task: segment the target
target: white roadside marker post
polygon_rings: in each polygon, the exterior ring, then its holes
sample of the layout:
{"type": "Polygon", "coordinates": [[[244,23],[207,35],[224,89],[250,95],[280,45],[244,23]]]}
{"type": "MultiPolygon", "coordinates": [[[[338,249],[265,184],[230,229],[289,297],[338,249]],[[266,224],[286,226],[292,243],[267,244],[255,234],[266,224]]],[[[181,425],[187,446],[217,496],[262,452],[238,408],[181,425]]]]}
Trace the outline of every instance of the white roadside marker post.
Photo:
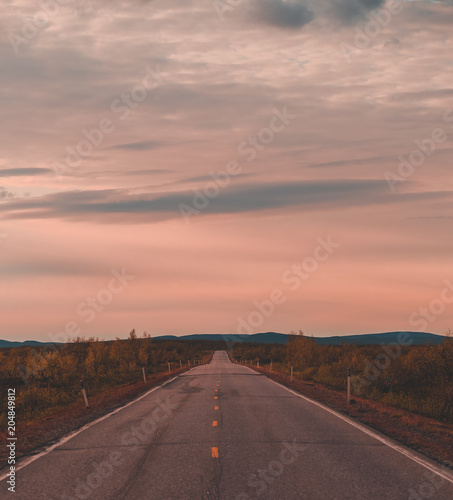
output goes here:
{"type": "Polygon", "coordinates": [[[171,365],[169,361],[168,362],[168,373],[172,372],[171,371],[171,365]]]}
{"type": "Polygon", "coordinates": [[[291,363],[291,384],[293,381],[293,360],[291,363]]]}
{"type": "Polygon", "coordinates": [[[348,404],[350,404],[350,400],[351,380],[351,368],[348,368],[347,373],[347,400],[348,404]]]}
{"type": "Polygon", "coordinates": [[[81,382],[82,393],[84,398],[84,403],[85,401],[86,408],[90,408],[89,405],[86,393],[86,389],[85,391],[83,380],[79,381],[81,382]]]}
{"type": "Polygon", "coordinates": [[[146,378],[145,369],[143,365],[142,367],[142,371],[144,383],[146,383],[146,378]]]}

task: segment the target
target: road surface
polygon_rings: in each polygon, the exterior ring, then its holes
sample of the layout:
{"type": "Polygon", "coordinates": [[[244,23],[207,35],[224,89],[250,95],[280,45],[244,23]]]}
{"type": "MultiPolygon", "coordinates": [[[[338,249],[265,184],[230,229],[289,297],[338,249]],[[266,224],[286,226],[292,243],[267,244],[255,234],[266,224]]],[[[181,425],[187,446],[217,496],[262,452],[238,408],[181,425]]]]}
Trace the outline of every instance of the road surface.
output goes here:
{"type": "Polygon", "coordinates": [[[112,415],[97,422],[17,471],[16,494],[8,493],[5,479],[0,482],[0,498],[23,499],[154,499],[158,500],[201,499],[243,500],[252,499],[293,500],[342,499],[453,499],[453,483],[447,479],[449,473],[418,462],[394,448],[330,411],[300,396],[246,367],[230,363],[225,352],[215,352],[212,363],[195,368],[162,387],[156,389],[112,415]]]}

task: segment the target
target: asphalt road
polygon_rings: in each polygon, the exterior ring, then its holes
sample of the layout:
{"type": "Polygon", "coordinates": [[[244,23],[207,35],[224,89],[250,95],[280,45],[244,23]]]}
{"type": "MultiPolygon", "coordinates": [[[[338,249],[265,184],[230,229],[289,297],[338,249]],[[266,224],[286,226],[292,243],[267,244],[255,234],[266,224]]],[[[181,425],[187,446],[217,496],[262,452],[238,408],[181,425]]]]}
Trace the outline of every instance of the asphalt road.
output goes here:
{"type": "Polygon", "coordinates": [[[322,407],[303,398],[246,367],[230,363],[225,352],[216,352],[210,364],[195,368],[161,388],[156,389],[114,414],[98,422],[57,446],[17,472],[16,494],[8,493],[6,480],[0,481],[0,498],[23,499],[168,499],[221,499],[230,500],[265,499],[279,500],[304,499],[311,500],[324,499],[453,499],[453,483],[441,469],[417,462],[417,455],[406,455],[322,407]]]}

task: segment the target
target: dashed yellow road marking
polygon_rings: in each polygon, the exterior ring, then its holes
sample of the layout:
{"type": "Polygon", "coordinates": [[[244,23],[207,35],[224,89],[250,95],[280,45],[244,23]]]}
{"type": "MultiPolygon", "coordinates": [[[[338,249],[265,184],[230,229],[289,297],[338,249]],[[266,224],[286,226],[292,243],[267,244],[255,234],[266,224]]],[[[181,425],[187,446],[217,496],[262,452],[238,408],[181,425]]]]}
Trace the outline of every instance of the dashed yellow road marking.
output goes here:
{"type": "Polygon", "coordinates": [[[218,399],[218,396],[214,396],[214,399],[218,399]]]}
{"type": "Polygon", "coordinates": [[[213,421],[212,426],[216,427],[218,424],[218,422],[217,421],[213,421]]]}
{"type": "Polygon", "coordinates": [[[216,405],[214,409],[217,410],[220,408],[217,406],[216,405]]]}
{"type": "Polygon", "coordinates": [[[212,447],[212,457],[214,458],[218,458],[219,456],[219,452],[217,447],[212,447]]]}

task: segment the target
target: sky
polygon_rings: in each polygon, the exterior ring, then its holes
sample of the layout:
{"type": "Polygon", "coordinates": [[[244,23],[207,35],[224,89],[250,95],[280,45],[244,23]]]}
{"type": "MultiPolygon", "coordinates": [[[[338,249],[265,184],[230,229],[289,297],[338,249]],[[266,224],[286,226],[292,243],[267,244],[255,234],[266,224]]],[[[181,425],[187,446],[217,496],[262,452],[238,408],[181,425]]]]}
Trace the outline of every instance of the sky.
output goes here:
{"type": "Polygon", "coordinates": [[[127,336],[132,327],[140,334],[243,333],[302,330],[308,335],[323,336],[405,330],[444,333],[453,326],[452,218],[453,80],[453,1],[307,0],[79,0],[4,0],[0,25],[0,142],[0,338],[8,340],[62,340],[78,335],[108,339],[127,336]]]}

